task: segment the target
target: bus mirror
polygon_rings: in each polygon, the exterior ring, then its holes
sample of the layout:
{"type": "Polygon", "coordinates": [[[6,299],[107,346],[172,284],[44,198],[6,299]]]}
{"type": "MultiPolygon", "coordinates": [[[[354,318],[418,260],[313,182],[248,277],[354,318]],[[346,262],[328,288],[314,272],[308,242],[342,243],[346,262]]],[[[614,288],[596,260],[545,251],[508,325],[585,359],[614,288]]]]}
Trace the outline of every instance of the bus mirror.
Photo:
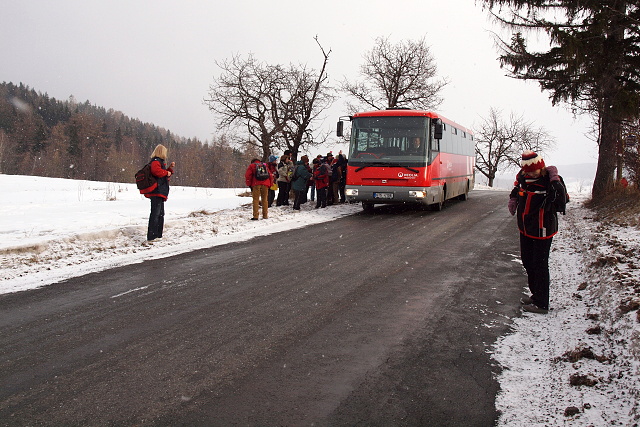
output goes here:
{"type": "Polygon", "coordinates": [[[337,124],[336,135],[339,137],[343,137],[344,134],[343,129],[344,122],[342,121],[338,121],[337,124]]]}
{"type": "Polygon", "coordinates": [[[435,121],[434,126],[434,139],[439,140],[443,139],[443,126],[442,121],[438,119],[438,120],[435,121]]]}

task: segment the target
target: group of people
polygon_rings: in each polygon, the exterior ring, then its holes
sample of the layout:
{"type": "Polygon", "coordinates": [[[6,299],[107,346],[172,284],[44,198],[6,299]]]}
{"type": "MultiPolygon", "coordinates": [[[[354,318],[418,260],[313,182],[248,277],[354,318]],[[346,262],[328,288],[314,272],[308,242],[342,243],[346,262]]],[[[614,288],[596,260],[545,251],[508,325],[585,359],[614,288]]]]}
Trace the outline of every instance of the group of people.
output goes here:
{"type": "MultiPolygon", "coordinates": [[[[555,166],[546,166],[542,157],[533,151],[526,151],[522,154],[521,169],[517,174],[514,187],[510,194],[508,208],[510,213],[517,216],[517,223],[520,234],[520,246],[522,263],[527,273],[530,296],[521,298],[522,307],[525,311],[544,314],[549,311],[549,291],[550,287],[549,256],[552,240],[558,230],[558,212],[564,213],[567,200],[566,190],[555,166]]],[[[300,210],[300,206],[308,201],[308,192],[311,188],[311,201],[316,201],[315,208],[323,208],[331,204],[345,202],[345,187],[348,159],[340,152],[336,159],[331,152],[324,156],[318,155],[310,164],[308,156],[303,156],[294,164],[288,150],[279,159],[272,155],[266,164],[259,159],[253,159],[245,174],[246,183],[251,189],[253,201],[253,220],[258,220],[261,206],[263,219],[268,218],[268,209],[275,200],[277,206],[289,205],[290,191],[295,193],[293,205],[294,212],[300,210]]],[[[169,193],[169,179],[174,172],[175,161],[166,166],[167,148],[158,144],[151,156],[151,172],[157,179],[157,189],[144,195],[151,200],[151,209],[148,226],[147,241],[152,242],[162,238],[164,221],[164,205],[169,193]]]]}
{"type": "Polygon", "coordinates": [[[291,151],[286,150],[280,158],[274,155],[270,156],[266,165],[269,174],[266,178],[260,173],[264,163],[259,159],[253,159],[245,173],[245,181],[247,186],[251,188],[252,196],[252,220],[258,220],[261,206],[263,219],[268,218],[268,209],[275,202],[277,206],[290,206],[290,193],[294,192],[293,211],[299,211],[302,204],[306,203],[310,200],[316,202],[315,208],[323,208],[333,204],[346,202],[345,190],[348,159],[340,152],[336,158],[330,151],[326,156],[319,155],[310,162],[308,156],[304,155],[297,162],[293,163],[291,151]]]}

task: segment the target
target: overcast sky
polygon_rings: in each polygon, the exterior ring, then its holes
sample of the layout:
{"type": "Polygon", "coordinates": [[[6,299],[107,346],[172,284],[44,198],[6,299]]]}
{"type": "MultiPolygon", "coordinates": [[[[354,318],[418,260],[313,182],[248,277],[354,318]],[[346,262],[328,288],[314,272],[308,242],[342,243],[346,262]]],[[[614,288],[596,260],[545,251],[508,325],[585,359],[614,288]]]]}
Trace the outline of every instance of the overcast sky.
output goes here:
{"type": "MultiPolygon", "coordinates": [[[[575,119],[566,109],[551,106],[547,94],[540,91],[537,83],[519,81],[506,77],[498,62],[492,33],[501,31],[474,0],[420,1],[390,0],[326,0],[311,3],[291,0],[255,1],[125,0],[29,0],[4,2],[0,16],[0,81],[23,83],[38,91],[61,100],[74,96],[79,103],[89,100],[92,104],[121,111],[130,117],[165,128],[180,136],[210,140],[217,134],[214,117],[203,102],[211,83],[220,71],[214,63],[237,54],[246,56],[251,53],[259,60],[272,64],[302,63],[318,70],[323,58],[313,38],[317,35],[324,48],[331,49],[328,70],[331,82],[336,85],[345,77],[352,79],[357,77],[363,53],[371,49],[377,37],[388,36],[392,42],[425,38],[437,62],[439,75],[451,81],[442,92],[444,100],[438,112],[466,127],[475,128],[492,107],[502,110],[505,117],[513,112],[546,129],[557,141],[557,149],[545,154],[547,164],[559,165],[597,162],[597,145],[585,135],[590,126],[588,118],[575,119]]],[[[327,112],[324,127],[333,129],[338,117],[347,113],[340,100],[327,112]]]]}

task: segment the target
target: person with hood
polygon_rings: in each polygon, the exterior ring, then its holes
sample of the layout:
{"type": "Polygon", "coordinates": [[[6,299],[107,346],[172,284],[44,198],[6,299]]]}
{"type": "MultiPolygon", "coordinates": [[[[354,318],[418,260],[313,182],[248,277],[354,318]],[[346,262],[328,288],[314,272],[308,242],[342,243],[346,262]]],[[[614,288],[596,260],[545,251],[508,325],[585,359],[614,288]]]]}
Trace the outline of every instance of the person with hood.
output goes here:
{"type": "Polygon", "coordinates": [[[167,169],[166,162],[168,151],[165,146],[160,144],[156,146],[152,154],[150,163],[151,173],[157,180],[157,186],[155,190],[150,193],[145,194],[145,197],[149,198],[151,203],[151,207],[148,225],[147,238],[147,242],[150,243],[162,239],[163,235],[164,215],[164,202],[168,199],[169,189],[169,179],[174,172],[175,162],[172,162],[167,169]]]}
{"type": "Polygon", "coordinates": [[[308,156],[304,155],[297,163],[293,173],[292,188],[295,194],[293,209],[298,211],[300,210],[300,206],[306,196],[307,186],[307,182],[312,175],[311,174],[308,169],[308,163],[309,161],[308,156]]]}
{"type": "Polygon", "coordinates": [[[260,203],[262,206],[262,215],[263,219],[268,219],[268,189],[273,183],[272,175],[269,172],[267,165],[260,160],[261,159],[253,158],[245,173],[245,181],[247,186],[250,187],[252,195],[252,211],[253,215],[251,220],[259,220],[259,211],[260,203]],[[259,172],[263,169],[264,176],[263,178],[259,172]]]}
{"type": "Polygon", "coordinates": [[[558,221],[557,212],[565,213],[566,191],[555,166],[545,166],[544,160],[535,152],[528,150],[522,153],[521,164],[521,169],[516,178],[515,186],[511,192],[508,205],[509,211],[512,215],[517,215],[517,223],[520,235],[520,247],[522,264],[527,273],[529,289],[531,293],[531,297],[523,297],[521,301],[523,310],[528,312],[546,314],[549,309],[550,278],[549,269],[549,255],[553,237],[558,231],[558,221]]]}
{"type": "Polygon", "coordinates": [[[329,184],[330,176],[329,169],[326,158],[322,158],[322,160],[314,159],[313,163],[317,165],[317,166],[314,172],[313,178],[316,186],[317,200],[315,208],[327,208],[327,192],[329,184]]]}

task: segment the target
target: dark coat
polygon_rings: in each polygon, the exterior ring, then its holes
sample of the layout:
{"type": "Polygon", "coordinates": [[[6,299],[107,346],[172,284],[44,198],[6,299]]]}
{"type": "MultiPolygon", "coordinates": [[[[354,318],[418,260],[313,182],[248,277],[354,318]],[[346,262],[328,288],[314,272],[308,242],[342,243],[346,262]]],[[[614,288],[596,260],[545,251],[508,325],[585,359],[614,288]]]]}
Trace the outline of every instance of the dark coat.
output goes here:
{"type": "Polygon", "coordinates": [[[296,167],[294,169],[294,173],[293,175],[297,177],[292,182],[292,186],[293,190],[298,191],[306,191],[307,187],[307,181],[312,175],[308,170],[303,161],[301,160],[296,163],[296,167]]]}
{"type": "Polygon", "coordinates": [[[145,194],[145,197],[160,197],[166,200],[168,198],[169,190],[169,182],[170,178],[167,173],[170,172],[173,174],[172,168],[167,168],[164,160],[158,157],[151,158],[151,174],[156,177],[158,186],[152,193],[145,194]]]}
{"type": "Polygon", "coordinates": [[[532,179],[519,172],[516,178],[516,184],[509,197],[517,199],[517,210],[516,214],[519,230],[524,236],[535,239],[547,239],[553,237],[558,231],[558,221],[557,212],[565,212],[566,195],[564,187],[559,180],[551,180],[548,174],[532,179]]]}

